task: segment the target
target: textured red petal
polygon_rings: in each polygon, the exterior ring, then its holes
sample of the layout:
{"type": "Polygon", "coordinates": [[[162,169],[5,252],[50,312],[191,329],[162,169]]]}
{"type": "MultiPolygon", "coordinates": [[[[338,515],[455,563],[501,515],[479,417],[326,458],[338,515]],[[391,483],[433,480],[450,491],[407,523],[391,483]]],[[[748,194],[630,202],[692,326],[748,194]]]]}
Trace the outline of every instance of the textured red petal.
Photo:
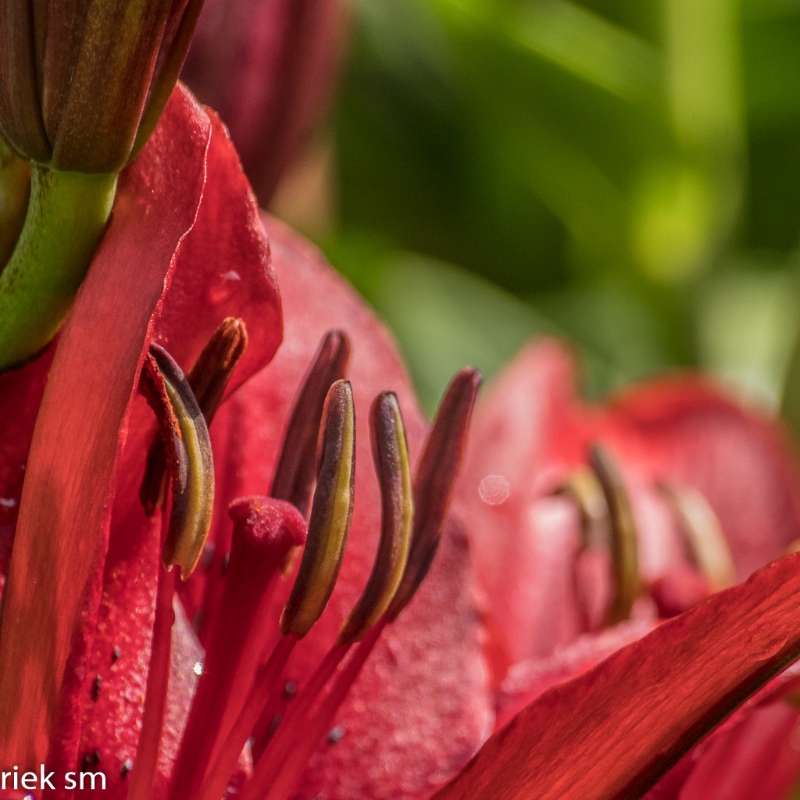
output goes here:
{"type": "MultiPolygon", "coordinates": [[[[450,527],[433,568],[413,603],[382,637],[336,722],[346,731],[339,743],[323,745],[303,779],[297,797],[362,798],[386,796],[423,797],[461,766],[478,745],[492,723],[480,640],[481,632],[473,596],[466,543],[457,526],[450,527]]],[[[273,220],[265,220],[284,303],[286,338],[272,365],[244,387],[219,413],[228,448],[218,491],[226,498],[268,491],[283,432],[297,387],[325,332],[333,327],[347,332],[353,347],[348,377],[352,380],[357,409],[356,501],[348,549],[339,581],[324,616],[297,648],[284,677],[300,682],[319,663],[365,584],[374,558],[380,525],[380,505],[369,446],[368,411],[371,400],[381,389],[396,391],[401,402],[412,456],[417,454],[426,428],[390,336],[344,282],[325,264],[318,252],[273,220]]],[[[216,552],[221,559],[225,541],[221,539],[216,552]]],[[[280,602],[273,610],[276,628],[280,602]]],[[[284,602],[289,587],[283,586],[284,602]]]]}
{"type": "Polygon", "coordinates": [[[167,116],[134,168],[121,178],[120,192],[110,224],[60,337],[34,434],[6,590],[0,660],[15,667],[0,674],[0,697],[4,709],[0,726],[0,763],[41,764],[45,758],[49,730],[54,722],[62,682],[75,683],[75,673],[64,674],[71,647],[77,655],[87,648],[85,614],[91,619],[110,512],[115,467],[124,438],[131,396],[152,324],[152,316],[160,304],[180,240],[193,223],[204,183],[204,156],[210,128],[201,110],[179,91],[171,102],[173,114],[167,116]],[[176,118],[183,120],[183,135],[172,135],[176,118]]]}
{"type": "Polygon", "coordinates": [[[323,111],[335,79],[340,53],[343,4],[340,0],[235,0],[206,0],[184,68],[183,78],[202,101],[217,109],[230,129],[248,175],[263,205],[267,207],[281,174],[323,111]]]}
{"type": "Polygon", "coordinates": [[[661,624],[651,635],[621,650],[583,676],[548,691],[490,739],[462,774],[435,797],[507,800],[514,798],[623,798],[640,796],[705,734],[775,674],[800,655],[800,631],[796,623],[800,608],[800,556],[792,555],[761,569],[745,584],[717,594],[684,614],[661,624]]]}
{"type": "Polygon", "coordinates": [[[638,458],[653,480],[673,481],[694,487],[703,493],[718,517],[732,552],[739,580],[782,552],[787,545],[800,537],[800,471],[783,432],[774,422],[742,408],[715,388],[697,378],[684,378],[648,384],[623,396],[612,404],[609,414],[620,438],[639,440],[638,458]]]}

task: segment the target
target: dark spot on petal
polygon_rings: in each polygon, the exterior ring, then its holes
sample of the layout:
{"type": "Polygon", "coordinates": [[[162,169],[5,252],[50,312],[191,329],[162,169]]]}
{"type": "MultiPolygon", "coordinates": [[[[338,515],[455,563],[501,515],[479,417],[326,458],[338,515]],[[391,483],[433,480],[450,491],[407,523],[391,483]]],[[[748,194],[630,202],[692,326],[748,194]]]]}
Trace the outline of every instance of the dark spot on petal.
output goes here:
{"type": "Polygon", "coordinates": [[[327,739],[330,744],[336,744],[344,737],[345,733],[345,729],[340,725],[333,728],[327,735],[327,739]]]}

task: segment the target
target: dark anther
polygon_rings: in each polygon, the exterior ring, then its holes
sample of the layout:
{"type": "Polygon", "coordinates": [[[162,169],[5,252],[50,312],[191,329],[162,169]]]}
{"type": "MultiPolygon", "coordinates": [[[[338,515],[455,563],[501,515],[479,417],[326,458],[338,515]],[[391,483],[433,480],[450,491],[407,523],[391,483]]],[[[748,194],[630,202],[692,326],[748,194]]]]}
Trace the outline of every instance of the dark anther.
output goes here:
{"type": "Polygon", "coordinates": [[[363,593],[344,624],[337,639],[337,644],[348,644],[360,640],[388,608],[401,581],[408,557],[413,516],[413,505],[409,458],[403,421],[396,395],[392,392],[384,392],[376,397],[370,411],[370,428],[373,457],[381,494],[382,510],[380,543],[373,568],[363,593]]]}
{"type": "Polygon", "coordinates": [[[619,470],[607,450],[596,444],[589,449],[589,458],[590,464],[598,479],[607,503],[611,526],[611,548],[613,563],[615,592],[613,601],[607,617],[607,624],[611,625],[629,618],[635,600],[639,592],[638,553],[635,525],[628,496],[619,470]]]}
{"type": "Polygon", "coordinates": [[[326,396],[332,384],[336,381],[344,378],[350,354],[350,344],[344,333],[337,331],[329,331],[324,338],[319,350],[299,392],[288,424],[271,491],[271,497],[285,500],[296,506],[303,515],[307,515],[315,474],[315,458],[318,434],[326,396]]]}
{"type": "MultiPolygon", "coordinates": [[[[208,425],[210,424],[223,399],[225,391],[236,364],[246,349],[247,335],[244,323],[241,319],[229,317],[224,320],[211,337],[186,377],[187,382],[208,425]]],[[[152,445],[147,457],[147,467],[140,491],[140,498],[147,514],[151,514],[160,504],[163,480],[169,448],[160,437],[152,445]]]]}
{"type": "Polygon", "coordinates": [[[123,763],[121,767],[120,773],[122,778],[125,779],[131,771],[133,767],[133,761],[130,759],[126,759],[123,763]]]}
{"type": "Polygon", "coordinates": [[[214,487],[213,459],[207,425],[196,400],[181,370],[169,354],[158,345],[153,344],[145,361],[142,382],[143,390],[159,421],[167,453],[166,458],[172,469],[172,501],[169,526],[162,556],[165,566],[180,565],[181,577],[186,580],[199,561],[210,527],[213,509],[214,487]]]}
{"type": "Polygon", "coordinates": [[[86,771],[95,767],[100,763],[101,758],[99,750],[95,749],[94,751],[85,754],[83,758],[81,767],[82,771],[86,771]]]}
{"type": "Polygon", "coordinates": [[[351,386],[346,380],[338,380],[331,386],[326,399],[320,431],[317,459],[318,467],[316,488],[313,499],[306,543],[296,581],[281,617],[280,626],[283,634],[293,633],[300,637],[304,636],[323,612],[334,588],[344,555],[353,510],[355,470],[355,412],[351,386]]]}
{"type": "Polygon", "coordinates": [[[98,674],[95,678],[93,682],[92,687],[91,694],[93,701],[97,701],[101,689],[102,677],[98,674]]]}
{"type": "Polygon", "coordinates": [[[293,681],[289,681],[285,684],[284,691],[284,698],[287,700],[291,699],[296,694],[297,690],[297,684],[293,681]]]}
{"type": "Polygon", "coordinates": [[[122,655],[121,647],[115,645],[112,651],[112,657],[111,662],[112,664],[119,660],[122,655]]]}
{"type": "Polygon", "coordinates": [[[444,395],[418,465],[414,481],[414,521],[409,555],[403,578],[387,613],[392,621],[410,601],[427,574],[437,550],[449,506],[453,488],[463,456],[470,419],[482,376],[474,367],[465,367],[455,376],[444,395]]]}

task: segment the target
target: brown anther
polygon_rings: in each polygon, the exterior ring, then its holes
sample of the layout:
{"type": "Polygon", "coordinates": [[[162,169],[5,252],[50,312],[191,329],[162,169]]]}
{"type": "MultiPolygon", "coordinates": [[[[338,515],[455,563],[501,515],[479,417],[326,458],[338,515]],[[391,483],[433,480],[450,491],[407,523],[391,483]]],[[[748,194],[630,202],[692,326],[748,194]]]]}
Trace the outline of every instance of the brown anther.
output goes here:
{"type": "Polygon", "coordinates": [[[394,620],[412,598],[427,574],[437,550],[449,506],[454,484],[462,461],[470,419],[482,377],[479,371],[472,367],[465,367],[453,379],[442,400],[434,423],[426,441],[415,475],[413,494],[415,511],[408,562],[398,589],[387,613],[390,620],[394,620]]]}
{"type": "Polygon", "coordinates": [[[172,503],[169,527],[162,556],[166,566],[179,565],[184,581],[191,574],[200,558],[209,531],[213,509],[214,489],[214,473],[210,439],[204,418],[195,398],[181,370],[168,353],[158,345],[152,343],[143,371],[145,392],[158,417],[172,470],[172,503]]]}
{"type": "Polygon", "coordinates": [[[187,376],[187,380],[196,398],[207,424],[210,425],[223,400],[224,394],[235,367],[247,348],[248,337],[244,321],[240,318],[228,317],[219,325],[206,344],[187,376]]]}
{"type": "Polygon", "coordinates": [[[338,380],[330,387],[325,402],[319,436],[317,459],[317,480],[313,499],[306,544],[296,580],[279,622],[283,635],[293,633],[300,637],[305,635],[322,613],[334,588],[340,570],[349,532],[354,497],[355,461],[355,412],[351,385],[348,381],[338,380]]]}
{"type": "Polygon", "coordinates": [[[574,500],[580,515],[584,549],[605,548],[611,548],[611,521],[609,507],[596,473],[586,468],[580,468],[571,473],[569,477],[558,492],[570,495],[574,500]]]}
{"type": "Polygon", "coordinates": [[[611,625],[629,618],[635,600],[639,593],[638,554],[636,530],[628,496],[619,470],[607,450],[598,444],[593,444],[588,451],[590,464],[598,479],[607,503],[611,524],[611,547],[614,577],[614,598],[606,620],[607,625],[611,625]]]}
{"type": "Polygon", "coordinates": [[[371,440],[373,457],[381,493],[382,519],[380,543],[372,571],[362,595],[341,629],[337,639],[337,645],[345,645],[360,640],[383,614],[389,606],[402,578],[408,557],[413,516],[413,504],[409,458],[404,426],[397,397],[393,392],[383,392],[375,398],[370,411],[371,440]]]}
{"type": "Polygon", "coordinates": [[[339,331],[330,331],[326,335],[298,393],[285,435],[274,478],[271,493],[274,498],[288,501],[297,507],[303,515],[307,515],[315,474],[315,459],[318,435],[326,396],[332,384],[336,381],[344,378],[350,355],[350,344],[345,334],[339,331]]]}
{"type": "MultiPolygon", "coordinates": [[[[228,317],[217,327],[186,377],[189,386],[206,421],[206,426],[210,425],[223,399],[226,388],[236,365],[246,349],[248,340],[244,321],[238,318],[228,317]]],[[[145,475],[140,490],[140,499],[147,515],[151,515],[163,502],[163,479],[168,458],[174,458],[174,454],[161,437],[153,442],[148,453],[145,475]]]]}
{"type": "Polygon", "coordinates": [[[735,566],[719,520],[708,502],[701,492],[693,488],[660,482],[657,487],[672,509],[680,523],[695,562],[713,592],[733,586],[736,582],[735,566]]]}

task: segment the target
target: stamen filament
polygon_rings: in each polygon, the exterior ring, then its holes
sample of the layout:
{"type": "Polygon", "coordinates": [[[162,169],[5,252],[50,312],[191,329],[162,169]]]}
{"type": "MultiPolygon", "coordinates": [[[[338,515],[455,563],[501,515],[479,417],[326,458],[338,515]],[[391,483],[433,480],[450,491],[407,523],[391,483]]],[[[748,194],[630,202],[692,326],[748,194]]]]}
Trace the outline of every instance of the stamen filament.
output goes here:
{"type": "Polygon", "coordinates": [[[175,576],[171,569],[160,566],[159,570],[153,634],[142,724],[127,800],[149,800],[157,767],[160,741],[165,717],[171,661],[171,632],[174,621],[173,601],[175,589],[175,576]]]}
{"type": "Polygon", "coordinates": [[[301,691],[299,696],[290,707],[284,719],[258,762],[253,776],[245,785],[241,800],[261,800],[263,793],[272,783],[291,753],[306,736],[308,723],[309,712],[320,693],[351,648],[352,644],[338,645],[332,647],[301,691]]]}
{"type": "Polygon", "coordinates": [[[246,702],[234,724],[207,772],[200,795],[200,800],[218,800],[223,794],[233,772],[241,752],[252,732],[260,715],[275,693],[281,691],[277,683],[298,639],[294,633],[280,638],[266,664],[260,669],[246,702]]]}
{"type": "Polygon", "coordinates": [[[274,632],[274,620],[265,613],[287,554],[293,547],[301,545],[306,524],[295,507],[283,501],[254,497],[233,502],[229,512],[234,522],[233,546],[219,607],[210,635],[203,673],[198,684],[173,775],[173,799],[196,800],[207,769],[230,730],[246,701],[270,637],[274,632]]]}
{"type": "Polygon", "coordinates": [[[326,731],[330,729],[333,720],[377,642],[388,620],[384,616],[366,635],[359,643],[355,650],[335,679],[332,686],[303,724],[302,735],[298,735],[295,740],[295,747],[282,759],[277,763],[278,769],[274,777],[268,784],[256,782],[260,761],[252,780],[254,787],[251,791],[249,782],[245,787],[241,800],[284,800],[290,796],[296,785],[311,756],[318,746],[326,731]],[[267,794],[262,793],[268,788],[267,794]]]}

